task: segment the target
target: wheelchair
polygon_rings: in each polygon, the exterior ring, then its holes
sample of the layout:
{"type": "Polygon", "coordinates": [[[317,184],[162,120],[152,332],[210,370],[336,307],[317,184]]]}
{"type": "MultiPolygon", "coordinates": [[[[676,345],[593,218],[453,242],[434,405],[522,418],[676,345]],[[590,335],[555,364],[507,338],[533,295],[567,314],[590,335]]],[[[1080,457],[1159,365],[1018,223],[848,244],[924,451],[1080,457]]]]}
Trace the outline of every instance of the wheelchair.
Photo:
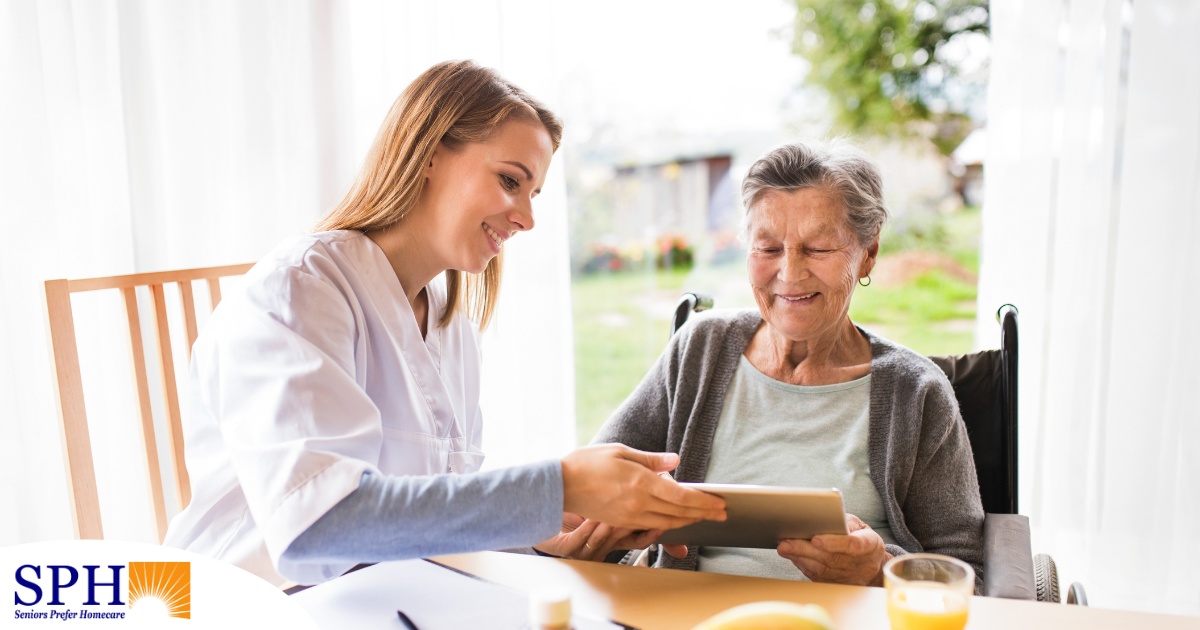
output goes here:
{"type": "MultiPolygon", "coordinates": [[[[1017,462],[1017,379],[1018,355],[1017,308],[1007,303],[996,312],[1001,326],[1001,348],[963,355],[929,356],[946,374],[956,395],[972,448],[985,515],[984,528],[983,592],[985,596],[1059,603],[1060,597],[1057,570],[1052,558],[1045,554],[1032,555],[1028,517],[1018,514],[1017,462]]],[[[691,313],[706,310],[714,306],[711,297],[695,293],[685,293],[677,305],[671,326],[671,336],[685,323],[691,313]]],[[[1087,606],[1087,598],[1083,584],[1073,583],[1068,590],[1066,603],[1087,606]]]]}

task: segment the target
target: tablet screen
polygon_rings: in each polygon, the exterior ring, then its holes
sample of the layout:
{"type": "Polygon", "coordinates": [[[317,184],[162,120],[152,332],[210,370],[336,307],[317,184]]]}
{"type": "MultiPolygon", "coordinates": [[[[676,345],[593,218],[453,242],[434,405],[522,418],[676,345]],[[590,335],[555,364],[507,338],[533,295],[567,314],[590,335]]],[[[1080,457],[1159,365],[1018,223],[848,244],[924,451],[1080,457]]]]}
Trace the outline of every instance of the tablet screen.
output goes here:
{"type": "Polygon", "coordinates": [[[665,532],[659,542],[666,544],[685,544],[691,546],[718,546],[774,549],[784,539],[808,539],[821,534],[847,534],[842,496],[839,490],[828,488],[804,488],[730,484],[682,483],[681,485],[718,495],[725,499],[727,520],[723,522],[707,520],[665,532]]]}

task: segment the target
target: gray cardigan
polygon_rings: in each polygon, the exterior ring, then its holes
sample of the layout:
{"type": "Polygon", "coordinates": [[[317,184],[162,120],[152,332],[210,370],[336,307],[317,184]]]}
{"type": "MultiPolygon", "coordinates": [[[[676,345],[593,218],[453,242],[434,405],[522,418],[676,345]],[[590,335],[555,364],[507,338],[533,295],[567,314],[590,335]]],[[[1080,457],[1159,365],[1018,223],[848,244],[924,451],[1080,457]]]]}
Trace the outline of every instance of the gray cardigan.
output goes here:
{"type": "MultiPolygon", "coordinates": [[[[862,330],[872,348],[868,444],[870,475],[883,501],[890,526],[898,545],[886,545],[892,555],[919,552],[940,553],[958,558],[974,566],[978,584],[982,577],[982,530],[984,517],[970,444],[952,388],[943,372],[926,357],[862,330]]],[[[731,378],[748,343],[763,320],[757,310],[711,311],[689,321],[676,335],[637,388],[604,425],[592,442],[619,442],[641,450],[679,453],[681,462],[675,474],[677,481],[704,482],[714,434],[731,378]]],[[[695,570],[698,564],[697,551],[694,547],[683,560],[660,554],[658,566],[695,570]]]]}

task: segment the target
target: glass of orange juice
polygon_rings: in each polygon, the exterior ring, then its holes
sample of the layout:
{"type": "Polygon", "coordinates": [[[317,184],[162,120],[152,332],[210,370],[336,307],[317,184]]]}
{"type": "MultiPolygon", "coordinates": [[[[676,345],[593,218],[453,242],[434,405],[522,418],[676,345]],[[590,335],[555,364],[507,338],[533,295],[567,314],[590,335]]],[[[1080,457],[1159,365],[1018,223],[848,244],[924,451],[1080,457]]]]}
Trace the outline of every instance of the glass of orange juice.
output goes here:
{"type": "Polygon", "coordinates": [[[885,585],[887,590],[888,612],[892,630],[962,630],[966,624],[970,598],[974,591],[975,577],[971,566],[957,559],[942,555],[921,553],[898,556],[889,561],[884,568],[885,585]]]}

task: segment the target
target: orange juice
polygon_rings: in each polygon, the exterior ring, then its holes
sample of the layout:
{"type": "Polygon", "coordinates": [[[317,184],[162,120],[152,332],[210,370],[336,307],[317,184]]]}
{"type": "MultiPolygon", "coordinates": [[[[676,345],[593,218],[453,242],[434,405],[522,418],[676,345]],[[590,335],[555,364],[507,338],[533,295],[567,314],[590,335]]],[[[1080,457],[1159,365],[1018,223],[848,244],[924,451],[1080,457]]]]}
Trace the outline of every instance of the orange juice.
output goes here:
{"type": "Polygon", "coordinates": [[[928,581],[912,581],[900,586],[890,588],[888,596],[888,612],[892,630],[961,630],[966,626],[967,617],[968,599],[963,593],[947,588],[946,584],[928,581]]]}

